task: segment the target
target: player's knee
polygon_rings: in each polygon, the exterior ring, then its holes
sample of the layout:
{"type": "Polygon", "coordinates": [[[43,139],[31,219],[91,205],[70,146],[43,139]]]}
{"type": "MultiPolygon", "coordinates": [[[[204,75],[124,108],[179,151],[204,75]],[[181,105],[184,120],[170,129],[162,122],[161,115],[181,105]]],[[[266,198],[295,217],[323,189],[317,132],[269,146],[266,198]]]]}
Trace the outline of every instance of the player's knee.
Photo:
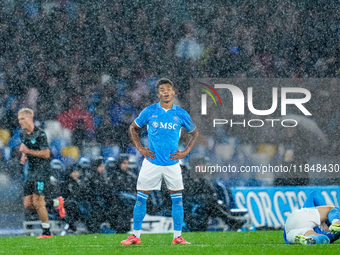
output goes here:
{"type": "Polygon", "coordinates": [[[38,209],[39,208],[45,207],[45,201],[43,200],[34,200],[33,203],[34,208],[38,209]]]}
{"type": "Polygon", "coordinates": [[[32,202],[24,201],[24,208],[30,210],[34,209],[34,204],[32,202]]]}
{"type": "Polygon", "coordinates": [[[330,224],[334,224],[338,222],[340,218],[340,208],[338,207],[333,207],[330,211],[329,209],[328,216],[327,214],[328,218],[328,220],[332,223],[330,224]]]}
{"type": "Polygon", "coordinates": [[[36,210],[37,209],[41,208],[41,203],[37,202],[33,202],[33,206],[36,210]]]}
{"type": "Polygon", "coordinates": [[[170,194],[179,193],[180,193],[184,190],[170,190],[170,194]]]}
{"type": "Polygon", "coordinates": [[[150,195],[150,191],[138,190],[139,191],[145,194],[150,195]]]}

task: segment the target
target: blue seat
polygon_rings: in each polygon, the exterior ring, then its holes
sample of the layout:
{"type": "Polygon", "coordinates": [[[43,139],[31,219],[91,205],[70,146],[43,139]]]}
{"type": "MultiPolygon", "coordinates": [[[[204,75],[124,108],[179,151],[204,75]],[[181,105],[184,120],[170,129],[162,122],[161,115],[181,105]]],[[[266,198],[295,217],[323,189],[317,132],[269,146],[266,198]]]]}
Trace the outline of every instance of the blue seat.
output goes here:
{"type": "Polygon", "coordinates": [[[60,158],[63,163],[66,169],[68,166],[75,164],[73,163],[77,163],[76,162],[73,157],[69,156],[61,156],[61,158],[60,158]]]}
{"type": "Polygon", "coordinates": [[[2,149],[3,160],[4,159],[6,161],[8,161],[12,159],[12,149],[8,146],[4,146],[2,149]]]}
{"type": "Polygon", "coordinates": [[[14,130],[11,137],[8,142],[7,146],[12,150],[17,147],[21,144],[20,135],[20,131],[21,130],[17,129],[15,130],[14,130]]]}
{"type": "Polygon", "coordinates": [[[57,180],[61,180],[63,176],[64,173],[63,173],[65,169],[65,165],[64,164],[61,160],[57,159],[53,159],[50,164],[52,171],[52,176],[56,178],[57,180]]]}
{"type": "Polygon", "coordinates": [[[80,156],[82,157],[79,157],[78,162],[77,162],[80,167],[81,165],[81,167],[85,165],[89,167],[90,167],[91,163],[91,162],[90,158],[84,156],[80,156]]]}
{"type": "Polygon", "coordinates": [[[133,155],[139,160],[143,159],[144,156],[141,154],[140,153],[135,146],[131,146],[127,148],[127,154],[132,155],[133,155]]]}
{"type": "Polygon", "coordinates": [[[50,145],[51,150],[54,156],[54,158],[59,159],[61,159],[62,155],[61,154],[61,150],[69,145],[67,140],[64,138],[55,138],[51,140],[50,145]]]}
{"type": "Polygon", "coordinates": [[[101,156],[105,158],[114,157],[112,158],[117,158],[120,153],[120,149],[119,147],[114,145],[109,145],[111,146],[105,146],[103,147],[101,152],[101,156]]]}

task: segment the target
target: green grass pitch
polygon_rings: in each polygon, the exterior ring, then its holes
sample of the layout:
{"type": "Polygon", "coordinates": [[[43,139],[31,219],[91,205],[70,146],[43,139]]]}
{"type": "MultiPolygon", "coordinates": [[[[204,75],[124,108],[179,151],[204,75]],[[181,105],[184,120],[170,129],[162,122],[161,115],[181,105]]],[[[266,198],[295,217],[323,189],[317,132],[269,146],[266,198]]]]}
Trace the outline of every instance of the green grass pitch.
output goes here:
{"type": "Polygon", "coordinates": [[[159,255],[168,254],[193,254],[197,255],[206,254],[245,254],[249,255],[258,254],[307,254],[311,255],[320,254],[339,254],[340,242],[327,245],[315,245],[311,246],[293,245],[289,245],[285,244],[282,236],[282,231],[257,231],[253,232],[207,232],[183,233],[183,237],[192,243],[192,245],[171,245],[172,238],[172,234],[146,234],[142,235],[142,241],[141,245],[125,246],[120,245],[120,241],[127,238],[128,234],[111,234],[60,236],[55,236],[51,239],[37,239],[34,237],[0,237],[0,254],[30,255],[51,254],[55,255],[78,254],[123,254],[127,255],[134,254],[155,254],[159,255]]]}

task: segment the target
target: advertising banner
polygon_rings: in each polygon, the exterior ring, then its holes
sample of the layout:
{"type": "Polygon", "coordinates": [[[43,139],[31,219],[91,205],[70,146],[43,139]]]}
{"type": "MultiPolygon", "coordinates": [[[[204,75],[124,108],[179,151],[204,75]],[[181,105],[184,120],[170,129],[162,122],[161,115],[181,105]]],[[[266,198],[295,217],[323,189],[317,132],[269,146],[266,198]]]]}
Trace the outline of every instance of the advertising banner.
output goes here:
{"type": "Polygon", "coordinates": [[[339,206],[340,196],[340,186],[288,186],[286,187],[236,187],[232,189],[232,194],[237,208],[241,209],[245,208],[249,210],[249,215],[252,221],[254,227],[258,227],[265,226],[278,228],[283,227],[288,214],[297,209],[300,209],[303,205],[309,193],[314,190],[324,198],[326,205],[339,206]]]}

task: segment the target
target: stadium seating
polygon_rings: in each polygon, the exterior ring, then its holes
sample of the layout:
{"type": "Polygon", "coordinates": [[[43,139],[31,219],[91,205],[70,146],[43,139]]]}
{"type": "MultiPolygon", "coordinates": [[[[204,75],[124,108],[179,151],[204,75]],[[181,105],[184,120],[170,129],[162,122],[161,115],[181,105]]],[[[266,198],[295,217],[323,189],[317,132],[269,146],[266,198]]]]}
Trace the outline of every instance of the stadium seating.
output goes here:
{"type": "Polygon", "coordinates": [[[44,130],[47,136],[48,141],[49,143],[54,139],[61,138],[66,139],[69,144],[71,141],[72,131],[64,128],[61,125],[59,121],[55,120],[49,120],[44,122],[45,127],[44,130]]]}
{"type": "Polygon", "coordinates": [[[61,154],[62,149],[68,146],[69,144],[67,140],[68,139],[62,138],[55,138],[51,140],[50,145],[51,150],[53,154],[54,158],[59,159],[60,159],[62,155],[61,154]]]}
{"type": "Polygon", "coordinates": [[[76,146],[67,146],[69,147],[62,148],[61,153],[61,155],[65,157],[66,156],[73,158],[76,162],[77,161],[80,155],[80,151],[78,147],[76,146]]]}
{"type": "Polygon", "coordinates": [[[7,161],[12,159],[12,149],[8,146],[4,146],[2,149],[2,153],[3,159],[7,161]]]}
{"type": "Polygon", "coordinates": [[[61,180],[63,176],[63,173],[65,169],[65,165],[64,164],[61,160],[55,159],[53,159],[50,164],[52,171],[52,176],[58,180],[61,180]]]}
{"type": "Polygon", "coordinates": [[[60,159],[63,163],[65,166],[66,169],[68,166],[74,165],[72,164],[76,163],[76,161],[73,157],[69,156],[61,156],[61,159],[60,159]]]}
{"type": "Polygon", "coordinates": [[[20,129],[15,129],[12,134],[12,136],[9,140],[8,143],[8,147],[12,150],[17,147],[21,144],[20,135],[20,129]]]}
{"type": "Polygon", "coordinates": [[[11,134],[9,130],[7,129],[0,129],[0,141],[2,141],[3,145],[6,146],[11,137],[11,134]]]}
{"type": "Polygon", "coordinates": [[[219,157],[223,160],[227,161],[232,159],[236,153],[237,152],[237,148],[239,144],[239,141],[237,137],[228,137],[225,142],[216,144],[215,147],[215,155],[219,157]]]}
{"type": "Polygon", "coordinates": [[[128,146],[127,152],[130,156],[131,155],[135,156],[138,160],[142,160],[143,159],[143,155],[140,154],[140,153],[135,146],[130,146],[129,148],[128,146]]]}
{"type": "MultiPolygon", "coordinates": [[[[37,236],[42,234],[41,222],[40,220],[37,220],[33,221],[23,221],[23,229],[25,234],[28,235],[37,235],[37,236]]],[[[49,221],[50,225],[50,229],[53,235],[59,235],[63,229],[65,224],[63,221],[53,220],[51,220],[49,221]]]]}
{"type": "Polygon", "coordinates": [[[79,166],[84,166],[82,165],[87,164],[89,167],[91,163],[91,161],[88,157],[82,156],[78,159],[78,162],[77,162],[79,166]]]}
{"type": "Polygon", "coordinates": [[[269,158],[271,158],[276,154],[277,150],[276,146],[272,144],[262,144],[258,146],[258,152],[267,154],[269,158]]]}
{"type": "MultiPolygon", "coordinates": [[[[4,143],[3,146],[2,151],[3,159],[7,161],[12,159],[12,154],[13,150],[21,144],[20,135],[20,129],[17,129],[13,131],[12,135],[7,142],[7,147],[4,143]]],[[[8,134],[6,130],[5,132],[6,134],[5,133],[6,137],[8,134]]],[[[0,139],[1,142],[0,143],[3,143],[2,139],[0,139]]],[[[5,130],[7,129],[3,129],[1,130],[5,130]]]]}
{"type": "Polygon", "coordinates": [[[114,145],[109,145],[111,146],[103,146],[101,152],[101,156],[105,158],[114,157],[112,158],[117,158],[120,153],[120,148],[118,146],[114,145]]]}
{"type": "Polygon", "coordinates": [[[101,145],[99,144],[84,144],[81,148],[81,155],[86,157],[92,159],[98,158],[101,154],[101,145]]]}

